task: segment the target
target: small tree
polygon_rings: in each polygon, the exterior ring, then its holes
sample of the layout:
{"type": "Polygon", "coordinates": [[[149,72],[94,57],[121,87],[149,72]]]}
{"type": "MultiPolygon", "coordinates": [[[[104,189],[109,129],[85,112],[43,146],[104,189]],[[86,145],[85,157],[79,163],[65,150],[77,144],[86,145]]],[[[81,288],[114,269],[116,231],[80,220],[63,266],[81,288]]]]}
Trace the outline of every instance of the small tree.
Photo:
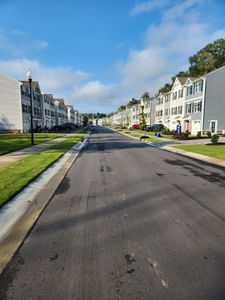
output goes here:
{"type": "Polygon", "coordinates": [[[126,127],[128,128],[130,124],[130,119],[128,114],[126,117],[126,127]]]}
{"type": "Polygon", "coordinates": [[[211,140],[212,144],[216,145],[217,143],[218,145],[219,135],[215,134],[214,134],[211,136],[211,140]]]}
{"type": "Polygon", "coordinates": [[[144,112],[144,107],[142,104],[141,108],[140,119],[140,126],[143,131],[146,127],[146,122],[144,112]]]}

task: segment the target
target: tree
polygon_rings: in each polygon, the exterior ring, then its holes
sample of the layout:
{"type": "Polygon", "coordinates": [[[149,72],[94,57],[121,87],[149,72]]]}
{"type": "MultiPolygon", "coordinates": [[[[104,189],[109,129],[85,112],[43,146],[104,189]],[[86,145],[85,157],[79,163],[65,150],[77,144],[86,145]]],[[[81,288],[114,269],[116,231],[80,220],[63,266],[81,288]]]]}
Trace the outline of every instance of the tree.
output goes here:
{"type": "Polygon", "coordinates": [[[141,98],[145,99],[148,98],[146,99],[150,98],[149,93],[148,92],[144,92],[144,93],[141,97],[141,98]]]}
{"type": "Polygon", "coordinates": [[[129,115],[126,115],[126,127],[128,128],[130,124],[130,119],[129,115]]]}
{"type": "Polygon", "coordinates": [[[140,126],[143,131],[146,127],[146,122],[144,112],[144,107],[142,104],[141,108],[140,119],[140,126]]]}
{"type": "Polygon", "coordinates": [[[83,116],[83,124],[85,127],[88,123],[88,119],[89,121],[88,117],[87,113],[86,115],[85,113],[83,116]]]}
{"type": "Polygon", "coordinates": [[[161,93],[165,93],[169,92],[172,88],[172,86],[173,84],[166,83],[163,87],[158,90],[158,95],[161,93]]]}
{"type": "Polygon", "coordinates": [[[126,105],[121,105],[118,110],[119,111],[127,110],[126,109],[126,105]]]}
{"type": "Polygon", "coordinates": [[[190,62],[189,73],[193,76],[200,76],[212,71],[225,65],[225,39],[218,39],[211,43],[210,43],[200,50],[194,55],[189,57],[189,64],[190,62]]]}
{"type": "Polygon", "coordinates": [[[127,106],[129,107],[133,107],[132,106],[137,104],[140,103],[140,100],[138,100],[134,98],[133,98],[128,102],[127,106]]]}

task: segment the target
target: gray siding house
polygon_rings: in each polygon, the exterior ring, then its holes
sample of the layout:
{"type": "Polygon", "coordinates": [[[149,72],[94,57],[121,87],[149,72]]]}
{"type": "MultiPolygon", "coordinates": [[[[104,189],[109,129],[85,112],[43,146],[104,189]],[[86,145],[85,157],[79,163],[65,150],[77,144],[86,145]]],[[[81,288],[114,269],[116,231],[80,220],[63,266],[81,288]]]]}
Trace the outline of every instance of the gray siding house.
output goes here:
{"type": "Polygon", "coordinates": [[[204,114],[203,115],[203,132],[210,131],[213,133],[221,133],[225,131],[225,66],[224,66],[206,75],[205,99],[203,107],[204,114]]]}

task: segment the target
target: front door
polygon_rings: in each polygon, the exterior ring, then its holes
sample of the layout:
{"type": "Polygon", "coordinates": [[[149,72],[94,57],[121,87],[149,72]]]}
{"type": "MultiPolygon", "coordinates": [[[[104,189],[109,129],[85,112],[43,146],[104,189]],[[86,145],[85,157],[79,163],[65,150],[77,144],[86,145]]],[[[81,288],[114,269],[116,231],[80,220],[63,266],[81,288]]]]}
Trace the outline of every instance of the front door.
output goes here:
{"type": "Polygon", "coordinates": [[[210,132],[214,134],[217,133],[217,127],[218,121],[216,120],[211,120],[210,123],[210,132]]]}
{"type": "Polygon", "coordinates": [[[194,120],[196,121],[192,121],[191,128],[191,134],[196,135],[197,135],[197,133],[201,131],[201,121],[199,120],[194,120]]]}

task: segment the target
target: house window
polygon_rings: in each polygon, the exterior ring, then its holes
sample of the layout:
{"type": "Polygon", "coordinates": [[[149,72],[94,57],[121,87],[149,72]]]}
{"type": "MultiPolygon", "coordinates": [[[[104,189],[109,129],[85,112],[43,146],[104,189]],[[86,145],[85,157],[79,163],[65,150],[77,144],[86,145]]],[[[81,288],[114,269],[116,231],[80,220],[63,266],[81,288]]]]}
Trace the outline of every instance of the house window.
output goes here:
{"type": "Polygon", "coordinates": [[[193,86],[191,85],[192,86],[188,86],[186,90],[186,96],[192,95],[193,91],[193,86]]]}
{"type": "Polygon", "coordinates": [[[177,107],[173,107],[171,111],[172,116],[173,115],[176,115],[177,113],[177,107]]]}
{"type": "Polygon", "coordinates": [[[175,100],[177,99],[177,92],[174,92],[172,96],[172,99],[175,100]]]}
{"type": "Polygon", "coordinates": [[[179,90],[178,94],[178,98],[182,98],[183,96],[183,89],[182,89],[180,90],[179,90]]]}
{"type": "Polygon", "coordinates": [[[165,110],[165,114],[167,117],[170,113],[170,109],[168,108],[166,109],[165,110]]]}
{"type": "Polygon", "coordinates": [[[169,94],[165,96],[165,101],[166,103],[170,101],[170,94],[169,94]]]}
{"type": "Polygon", "coordinates": [[[194,112],[201,112],[202,108],[202,101],[197,101],[199,102],[195,102],[194,105],[194,112]]]}
{"type": "Polygon", "coordinates": [[[179,106],[178,109],[178,114],[182,114],[182,106],[179,106]]]}
{"type": "Polygon", "coordinates": [[[204,81],[200,80],[194,83],[194,93],[199,93],[203,91],[203,82],[204,81]]]}

